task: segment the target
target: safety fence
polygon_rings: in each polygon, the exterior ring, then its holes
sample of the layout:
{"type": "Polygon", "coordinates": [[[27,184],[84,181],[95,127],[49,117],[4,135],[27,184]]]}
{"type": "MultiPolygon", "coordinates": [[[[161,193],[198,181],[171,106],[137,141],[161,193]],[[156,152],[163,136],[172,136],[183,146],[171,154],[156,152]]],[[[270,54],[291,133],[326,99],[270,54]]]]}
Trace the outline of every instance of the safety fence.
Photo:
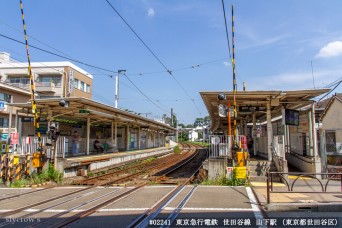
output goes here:
{"type": "MultiPolygon", "coordinates": [[[[233,143],[232,140],[232,136],[224,135],[210,135],[209,138],[209,157],[215,158],[220,157],[230,157],[233,143]]],[[[239,148],[244,149],[242,150],[247,151],[247,137],[242,135],[237,137],[237,143],[239,146],[239,148]]]]}
{"type": "Polygon", "coordinates": [[[280,193],[288,194],[292,193],[309,194],[342,194],[342,173],[307,173],[285,172],[267,172],[267,204],[270,204],[271,200],[271,193],[280,193]],[[276,191],[273,182],[275,176],[279,176],[283,181],[286,187],[277,187],[276,191]],[[304,186],[301,184],[295,185],[300,182],[297,181],[303,178],[307,178],[304,180],[307,182],[312,181],[304,186]],[[286,177],[290,175],[297,177],[291,183],[286,177]],[[300,191],[295,191],[294,188],[303,189],[300,191]],[[313,181],[317,181],[316,184],[318,183],[317,187],[313,181]],[[322,179],[322,178],[325,178],[325,184],[322,179]],[[337,186],[336,181],[339,181],[338,185],[337,186]],[[329,186],[331,190],[327,191],[329,186]],[[332,180],[336,182],[333,184],[332,180]]]}
{"type": "Polygon", "coordinates": [[[11,182],[15,180],[18,180],[30,174],[30,160],[31,156],[27,155],[23,156],[15,155],[11,153],[6,153],[1,155],[0,164],[0,174],[2,181],[6,182],[10,181],[11,182]]]}
{"type": "MultiPolygon", "coordinates": [[[[33,153],[37,152],[38,144],[38,137],[23,137],[21,143],[20,150],[18,150],[18,154],[21,155],[33,155],[33,153]]],[[[68,138],[66,137],[58,137],[56,144],[57,157],[62,158],[66,157],[65,156],[65,152],[68,151],[68,138]]],[[[43,147],[47,158],[53,158],[53,153],[52,142],[46,137],[41,137],[43,147]],[[46,146],[46,145],[50,145],[51,146],[46,146]]]]}

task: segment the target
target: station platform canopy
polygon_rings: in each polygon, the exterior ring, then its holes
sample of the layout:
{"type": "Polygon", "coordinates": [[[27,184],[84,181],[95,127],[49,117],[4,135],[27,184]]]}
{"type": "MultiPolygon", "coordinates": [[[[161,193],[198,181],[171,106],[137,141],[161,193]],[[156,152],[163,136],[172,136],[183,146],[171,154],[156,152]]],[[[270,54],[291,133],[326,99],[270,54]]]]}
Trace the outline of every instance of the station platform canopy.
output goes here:
{"type": "MultiPolygon", "coordinates": [[[[271,106],[271,113],[272,117],[280,116],[283,108],[297,110],[305,107],[315,102],[311,99],[330,91],[330,89],[314,89],[312,90],[282,91],[237,91],[236,95],[237,113],[237,120],[244,120],[251,121],[254,112],[256,115],[256,119],[262,122],[266,120],[266,112],[267,102],[270,102],[271,106]]],[[[228,105],[228,101],[231,107],[233,107],[234,96],[233,91],[216,91],[212,92],[199,92],[205,104],[211,119],[211,131],[222,131],[227,128],[228,122],[228,118],[219,116],[218,108],[220,104],[228,105]],[[219,100],[218,95],[223,92],[227,95],[225,100],[219,100]]]]}
{"type": "MultiPolygon", "coordinates": [[[[109,125],[113,122],[117,122],[118,126],[123,125],[128,125],[135,127],[145,128],[162,132],[173,134],[175,133],[176,129],[168,125],[125,111],[85,98],[73,97],[66,98],[58,98],[40,99],[36,99],[37,108],[40,118],[45,118],[49,121],[56,121],[56,118],[66,121],[86,122],[89,118],[91,124],[102,125],[109,125]]],[[[19,108],[19,113],[32,114],[31,102],[26,103],[19,103],[7,104],[19,108]]]]}

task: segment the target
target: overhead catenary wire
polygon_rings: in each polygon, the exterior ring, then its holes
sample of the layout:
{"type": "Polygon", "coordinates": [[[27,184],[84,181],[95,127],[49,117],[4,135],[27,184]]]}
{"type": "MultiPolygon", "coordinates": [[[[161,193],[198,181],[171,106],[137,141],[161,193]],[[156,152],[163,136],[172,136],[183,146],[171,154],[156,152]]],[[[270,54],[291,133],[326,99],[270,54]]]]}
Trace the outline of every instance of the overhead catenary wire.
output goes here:
{"type": "Polygon", "coordinates": [[[327,96],[337,88],[342,82],[342,80],[341,80],[337,82],[333,89],[332,89],[326,94],[317,101],[318,104],[323,98],[325,98],[327,96]]]}
{"type": "Polygon", "coordinates": [[[136,84],[132,82],[126,74],[124,74],[125,76],[138,91],[147,99],[153,104],[160,109],[168,113],[170,113],[169,111],[163,108],[152,100],[144,93],[137,87],[139,86],[134,85],[136,84]]]}
{"type": "Polygon", "coordinates": [[[188,96],[192,99],[195,106],[200,115],[202,115],[200,111],[192,98],[189,94],[185,89],[173,75],[171,70],[168,68],[166,66],[160,59],[152,50],[143,40],[135,31],[116,9],[115,8],[108,0],[106,0],[107,3],[123,21],[134,34],[142,43],[148,50],[156,59],[172,77],[180,87],[185,93],[188,96]]]}
{"type": "MultiPolygon", "coordinates": [[[[89,67],[100,70],[107,71],[107,72],[116,74],[119,72],[97,66],[87,63],[85,63],[72,57],[66,53],[59,50],[55,48],[36,38],[33,38],[37,41],[53,49],[58,52],[62,53],[63,55],[58,54],[33,45],[28,46],[33,48],[51,55],[57,56],[57,57],[71,61],[82,64],[89,67]]],[[[221,61],[227,59],[225,58],[221,58],[219,59],[202,63],[198,64],[194,64],[190,66],[186,67],[178,68],[171,70],[168,69],[163,71],[145,72],[138,73],[134,73],[126,74],[130,76],[133,75],[141,75],[156,74],[173,72],[185,70],[190,69],[194,69],[201,66],[221,61]]],[[[18,40],[14,38],[0,33],[0,36],[18,43],[25,45],[25,43],[18,40]]],[[[101,75],[112,76],[111,74],[99,72],[101,73],[97,75],[101,75]]],[[[96,75],[95,73],[91,73],[92,75],[96,75]]],[[[29,36],[27,37],[31,37],[33,36],[29,36]]]]}
{"type": "MultiPolygon", "coordinates": [[[[86,66],[94,68],[105,71],[112,73],[118,73],[115,71],[111,70],[100,67],[95,66],[91,64],[86,63],[76,59],[71,58],[46,50],[33,45],[29,45],[29,47],[30,47],[43,52],[56,56],[62,58],[75,62],[79,63],[86,66]]],[[[25,43],[16,39],[10,37],[2,34],[0,34],[0,36],[18,43],[26,45],[25,44],[25,43]]]]}
{"type": "Polygon", "coordinates": [[[228,45],[229,56],[232,63],[232,59],[230,45],[229,38],[228,29],[226,16],[225,9],[224,0],[222,0],[222,4],[224,17],[225,29],[226,33],[226,37],[228,45]]]}
{"type": "MultiPolygon", "coordinates": [[[[32,45],[29,45],[29,47],[32,47],[36,49],[59,57],[64,58],[68,60],[76,62],[81,63],[90,67],[91,67],[102,70],[106,70],[106,69],[94,66],[94,65],[83,63],[81,61],[77,60],[54,53],[43,49],[32,45]]],[[[24,43],[20,41],[10,37],[0,34],[0,36],[9,39],[18,43],[24,44],[24,43]]],[[[146,98],[159,108],[169,113],[169,111],[167,111],[159,105],[154,102],[153,101],[152,99],[148,98],[146,98]]],[[[133,85],[140,93],[144,93],[130,80],[127,76],[128,79],[133,85]]],[[[113,75],[105,74],[106,75],[113,79],[113,75]]],[[[116,71],[108,70],[106,71],[110,71],[112,73],[116,73],[116,71]]],[[[134,88],[132,88],[125,84],[128,87],[132,89],[134,88]]],[[[192,98],[191,97],[192,102],[194,102],[192,98]]],[[[196,105],[197,110],[199,110],[197,106],[196,105]]],[[[143,95],[146,97],[147,97],[145,94],[143,95]]],[[[202,64],[206,64],[208,63],[204,63],[202,64]]]]}

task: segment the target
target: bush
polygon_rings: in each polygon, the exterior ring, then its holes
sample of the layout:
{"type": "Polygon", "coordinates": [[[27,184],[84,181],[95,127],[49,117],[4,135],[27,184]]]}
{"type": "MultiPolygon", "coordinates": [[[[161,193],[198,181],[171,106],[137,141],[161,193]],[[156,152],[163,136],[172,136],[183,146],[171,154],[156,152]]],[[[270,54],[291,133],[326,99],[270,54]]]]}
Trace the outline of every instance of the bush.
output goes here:
{"type": "Polygon", "coordinates": [[[176,146],[175,146],[173,150],[175,154],[179,154],[181,151],[181,150],[178,145],[176,146]]]}
{"type": "Polygon", "coordinates": [[[55,169],[53,165],[50,162],[48,169],[48,176],[47,174],[48,179],[46,180],[51,180],[57,183],[61,182],[62,180],[63,174],[59,172],[59,171],[55,169]]]}
{"type": "Polygon", "coordinates": [[[208,179],[202,182],[203,185],[208,185],[225,186],[243,186],[247,185],[247,183],[245,179],[242,179],[236,178],[236,171],[234,170],[232,174],[232,178],[229,179],[224,176],[224,175],[219,177],[216,179],[212,180],[208,180],[208,179]]]}
{"type": "Polygon", "coordinates": [[[31,175],[31,182],[35,184],[40,184],[44,182],[51,181],[53,181],[57,183],[60,183],[62,180],[63,175],[59,171],[55,169],[52,163],[50,163],[48,169],[44,169],[40,174],[35,173],[31,175]]]}
{"type": "Polygon", "coordinates": [[[24,186],[29,184],[29,181],[25,179],[20,179],[22,180],[16,180],[10,184],[10,187],[15,188],[20,188],[24,186]]]}

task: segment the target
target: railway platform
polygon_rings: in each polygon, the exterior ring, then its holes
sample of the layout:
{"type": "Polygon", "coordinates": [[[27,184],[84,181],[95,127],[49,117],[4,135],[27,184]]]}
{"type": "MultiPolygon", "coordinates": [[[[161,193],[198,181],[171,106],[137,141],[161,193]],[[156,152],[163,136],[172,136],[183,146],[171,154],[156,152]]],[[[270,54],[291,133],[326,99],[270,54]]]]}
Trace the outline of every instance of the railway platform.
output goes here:
{"type": "Polygon", "coordinates": [[[159,156],[165,154],[171,153],[174,149],[171,147],[160,147],[158,148],[146,149],[140,150],[128,151],[105,154],[90,155],[73,157],[66,158],[62,159],[62,158],[58,159],[58,169],[64,173],[64,178],[73,177],[81,174],[86,175],[88,171],[92,171],[104,169],[104,168],[118,164],[122,164],[126,162],[133,161],[142,158],[147,158],[153,156],[159,156]]]}

